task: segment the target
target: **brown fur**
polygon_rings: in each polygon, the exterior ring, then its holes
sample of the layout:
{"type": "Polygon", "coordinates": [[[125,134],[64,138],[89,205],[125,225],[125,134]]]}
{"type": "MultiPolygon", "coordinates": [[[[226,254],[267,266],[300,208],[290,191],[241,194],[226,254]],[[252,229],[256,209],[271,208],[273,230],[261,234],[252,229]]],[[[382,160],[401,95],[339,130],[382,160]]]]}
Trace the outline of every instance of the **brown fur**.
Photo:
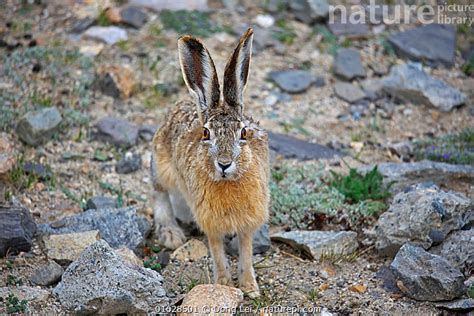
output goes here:
{"type": "MultiPolygon", "coordinates": [[[[189,101],[178,102],[176,106],[168,115],[163,126],[158,130],[153,140],[154,159],[153,164],[155,189],[157,196],[155,207],[168,210],[154,210],[158,237],[166,246],[174,248],[183,242],[184,237],[177,226],[165,192],[178,192],[184,197],[198,226],[207,235],[215,264],[216,282],[227,284],[231,280],[224,257],[222,240],[224,235],[237,233],[240,241],[241,261],[241,287],[259,294],[252,266],[252,234],[267,220],[269,197],[268,186],[269,174],[268,151],[268,135],[256,122],[242,115],[243,104],[231,104],[219,101],[215,104],[215,95],[219,88],[213,62],[204,46],[198,40],[184,36],[180,41],[181,64],[186,83],[197,98],[195,102],[189,101]],[[222,175],[216,169],[217,162],[226,164],[232,162],[235,166],[234,171],[226,177],[224,170],[222,175]],[[208,143],[201,140],[204,126],[211,131],[212,138],[208,143]],[[241,131],[244,126],[247,132],[246,140],[241,140],[241,131]],[[211,59],[210,66],[200,62],[207,58],[211,59]],[[208,88],[204,80],[208,77],[212,78],[208,88]],[[211,100],[206,100],[206,96],[212,96],[211,100]]],[[[245,65],[240,65],[237,59],[243,42],[251,47],[252,33],[250,29],[242,38],[229,62],[234,71],[226,71],[223,85],[231,84],[235,87],[224,87],[224,91],[236,91],[241,93],[247,80],[250,53],[243,58],[245,65]],[[243,79],[239,88],[234,79],[240,76],[243,79]],[[241,68],[244,73],[235,76],[241,68]]],[[[234,95],[230,100],[237,102],[234,95]]]]}

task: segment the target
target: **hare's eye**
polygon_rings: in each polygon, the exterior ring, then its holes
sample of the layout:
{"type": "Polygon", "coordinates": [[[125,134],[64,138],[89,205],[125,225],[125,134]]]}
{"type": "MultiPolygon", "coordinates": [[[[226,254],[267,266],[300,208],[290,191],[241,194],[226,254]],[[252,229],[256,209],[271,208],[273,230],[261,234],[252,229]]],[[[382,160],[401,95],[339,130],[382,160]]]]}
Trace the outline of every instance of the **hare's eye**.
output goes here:
{"type": "Polygon", "coordinates": [[[204,126],[202,134],[202,138],[200,139],[205,140],[209,140],[210,138],[210,131],[206,128],[204,126]]]}
{"type": "Polygon", "coordinates": [[[242,140],[246,140],[247,138],[247,131],[245,127],[243,129],[242,127],[241,134],[241,138],[242,140]]]}

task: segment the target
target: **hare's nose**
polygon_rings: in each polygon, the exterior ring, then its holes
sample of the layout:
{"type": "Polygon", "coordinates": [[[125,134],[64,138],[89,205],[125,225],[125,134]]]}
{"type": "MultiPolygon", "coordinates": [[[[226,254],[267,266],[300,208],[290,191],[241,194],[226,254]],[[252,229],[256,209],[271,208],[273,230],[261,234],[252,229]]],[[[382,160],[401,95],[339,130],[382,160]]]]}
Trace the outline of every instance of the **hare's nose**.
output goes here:
{"type": "Polygon", "coordinates": [[[218,162],[219,167],[223,170],[221,171],[224,171],[230,167],[232,163],[232,161],[228,162],[222,162],[224,163],[218,162]]]}

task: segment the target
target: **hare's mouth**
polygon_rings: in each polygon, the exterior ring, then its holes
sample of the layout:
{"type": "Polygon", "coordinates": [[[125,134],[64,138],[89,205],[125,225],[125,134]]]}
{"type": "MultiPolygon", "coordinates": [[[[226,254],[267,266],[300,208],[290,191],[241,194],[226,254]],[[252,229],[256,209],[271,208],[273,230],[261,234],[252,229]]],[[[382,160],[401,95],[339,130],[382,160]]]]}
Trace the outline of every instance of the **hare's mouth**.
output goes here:
{"type": "Polygon", "coordinates": [[[233,161],[222,163],[215,160],[214,164],[217,175],[221,180],[228,180],[233,178],[237,170],[236,163],[233,161]]]}

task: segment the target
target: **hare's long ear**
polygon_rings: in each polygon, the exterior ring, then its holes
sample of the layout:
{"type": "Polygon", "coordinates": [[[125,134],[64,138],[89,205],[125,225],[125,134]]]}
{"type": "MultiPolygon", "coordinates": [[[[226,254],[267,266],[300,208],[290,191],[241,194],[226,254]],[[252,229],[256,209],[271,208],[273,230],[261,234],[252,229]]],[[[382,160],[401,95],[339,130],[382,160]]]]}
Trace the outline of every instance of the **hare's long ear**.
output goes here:
{"type": "Polygon", "coordinates": [[[253,29],[249,28],[246,32],[240,39],[239,43],[227,63],[224,74],[224,99],[228,105],[235,108],[241,116],[244,109],[243,98],[243,93],[247,83],[252,50],[253,29]]]}
{"type": "Polygon", "coordinates": [[[191,94],[195,97],[198,108],[199,117],[204,124],[208,120],[208,108],[216,107],[219,104],[220,94],[219,82],[213,61],[208,51],[200,41],[190,36],[181,36],[178,41],[179,59],[184,80],[191,94]]]}

